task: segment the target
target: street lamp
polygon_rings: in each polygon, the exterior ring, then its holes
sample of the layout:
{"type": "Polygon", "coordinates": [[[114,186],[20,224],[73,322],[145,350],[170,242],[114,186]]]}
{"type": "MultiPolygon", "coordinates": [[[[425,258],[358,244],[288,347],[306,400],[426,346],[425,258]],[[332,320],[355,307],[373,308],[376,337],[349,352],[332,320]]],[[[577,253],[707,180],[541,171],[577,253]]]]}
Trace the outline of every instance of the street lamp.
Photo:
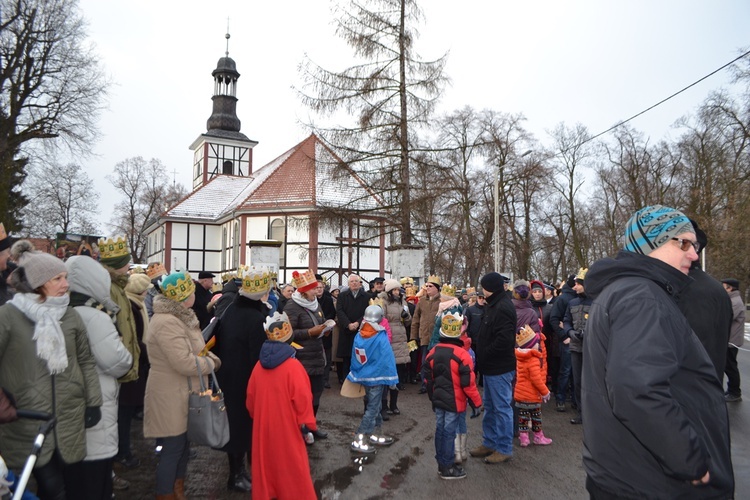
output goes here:
{"type": "MultiPolygon", "coordinates": [[[[494,179],[494,238],[494,271],[499,272],[500,270],[500,244],[499,237],[500,239],[499,226],[499,198],[500,194],[499,189],[499,172],[508,162],[499,165],[495,170],[494,179]]],[[[522,158],[532,153],[532,150],[528,150],[517,158],[522,158]]]]}

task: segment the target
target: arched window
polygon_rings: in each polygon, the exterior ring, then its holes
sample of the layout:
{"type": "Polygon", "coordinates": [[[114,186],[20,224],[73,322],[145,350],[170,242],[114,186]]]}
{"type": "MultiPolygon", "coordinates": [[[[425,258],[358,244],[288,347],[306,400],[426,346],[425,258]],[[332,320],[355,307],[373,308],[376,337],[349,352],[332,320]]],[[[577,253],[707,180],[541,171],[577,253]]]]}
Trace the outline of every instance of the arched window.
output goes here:
{"type": "Polygon", "coordinates": [[[269,239],[279,241],[283,243],[280,248],[280,252],[279,267],[281,268],[285,267],[285,250],[286,244],[285,240],[286,235],[285,230],[285,224],[284,220],[280,218],[277,218],[271,221],[269,233],[269,239]]]}

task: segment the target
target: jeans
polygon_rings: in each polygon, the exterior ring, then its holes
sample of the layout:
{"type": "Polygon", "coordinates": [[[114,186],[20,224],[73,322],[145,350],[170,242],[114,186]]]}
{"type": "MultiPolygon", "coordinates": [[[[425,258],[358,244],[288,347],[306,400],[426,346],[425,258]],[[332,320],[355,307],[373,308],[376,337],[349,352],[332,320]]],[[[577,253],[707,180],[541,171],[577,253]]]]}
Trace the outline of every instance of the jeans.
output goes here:
{"type": "Polygon", "coordinates": [[[557,402],[565,402],[571,371],[571,360],[569,346],[560,342],[560,363],[557,381],[557,392],[555,396],[557,402]]]}
{"type": "Polygon", "coordinates": [[[436,420],[435,443],[436,455],[435,457],[440,467],[449,467],[453,465],[454,461],[454,442],[460,414],[437,408],[435,410],[436,420]]]}
{"type": "Polygon", "coordinates": [[[515,370],[501,375],[484,375],[484,404],[485,410],[482,424],[483,430],[483,446],[492,449],[506,455],[512,455],[513,447],[514,425],[512,402],[513,393],[512,384],[515,374],[515,370]]]}
{"type": "Polygon", "coordinates": [[[382,396],[383,390],[385,386],[380,385],[374,386],[364,386],[365,392],[365,397],[367,401],[366,409],[359,426],[357,430],[357,434],[363,434],[366,436],[373,434],[374,430],[382,427],[382,419],[381,412],[382,396]]]}
{"type": "Polygon", "coordinates": [[[464,412],[458,413],[458,421],[456,434],[467,434],[468,430],[467,431],[466,412],[465,410],[464,412]]]}

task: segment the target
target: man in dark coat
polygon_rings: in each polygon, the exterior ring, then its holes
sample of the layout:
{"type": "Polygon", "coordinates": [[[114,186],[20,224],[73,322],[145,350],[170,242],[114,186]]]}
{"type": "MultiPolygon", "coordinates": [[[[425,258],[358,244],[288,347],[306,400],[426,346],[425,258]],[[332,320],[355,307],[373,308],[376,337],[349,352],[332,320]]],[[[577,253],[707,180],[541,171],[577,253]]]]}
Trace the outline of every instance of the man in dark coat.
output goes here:
{"type": "Polygon", "coordinates": [[[572,366],[571,362],[569,346],[570,340],[562,327],[562,325],[568,305],[577,295],[573,288],[575,285],[575,274],[570,274],[563,285],[561,293],[553,304],[550,316],[550,324],[555,333],[558,337],[559,342],[560,360],[559,368],[557,378],[557,391],[555,395],[556,403],[556,410],[560,412],[566,412],[565,402],[569,384],[572,366]]]}
{"type": "Polygon", "coordinates": [[[602,259],[593,264],[586,276],[586,292],[594,299],[586,326],[582,388],[583,436],[583,463],[587,476],[586,487],[592,498],[734,498],[734,481],[729,438],[729,419],[723,392],[713,364],[677,306],[677,298],[692,281],[688,275],[692,262],[698,260],[695,232],[687,217],[675,209],[655,204],[639,210],[628,221],[623,239],[624,247],[615,258],[602,259]]]}
{"type": "Polygon", "coordinates": [[[482,445],[470,451],[471,456],[484,458],[485,463],[494,464],[505,462],[511,458],[513,447],[514,425],[512,402],[513,394],[513,381],[516,369],[515,338],[517,319],[515,308],[504,289],[505,278],[497,272],[491,272],[482,277],[480,283],[487,299],[487,303],[477,339],[476,364],[477,368],[484,378],[484,393],[483,398],[485,409],[482,425],[483,431],[482,445]]]}
{"type": "Polygon", "coordinates": [[[212,288],[215,275],[206,271],[201,271],[198,276],[198,280],[195,280],[195,301],[192,307],[199,321],[201,330],[205,329],[210,322],[213,314],[206,309],[213,296],[212,288]]]}
{"type": "Polygon", "coordinates": [[[246,407],[246,390],[253,369],[260,356],[261,347],[267,338],[263,325],[269,310],[262,300],[270,289],[270,275],[268,270],[251,268],[243,271],[241,278],[241,284],[234,302],[226,308],[215,331],[216,345],[213,352],[222,360],[222,369],[216,372],[219,384],[224,394],[230,429],[230,441],[221,449],[228,454],[229,468],[228,489],[243,492],[249,492],[251,488],[249,475],[243,460],[246,454],[250,460],[249,452],[251,448],[252,422],[246,407]]]}
{"type": "Polygon", "coordinates": [[[235,300],[238,294],[239,288],[241,284],[241,279],[230,275],[223,285],[220,298],[216,302],[214,309],[214,316],[217,318],[221,318],[224,312],[235,300]]]}
{"type": "MultiPolygon", "coordinates": [[[[699,259],[692,263],[688,274],[693,280],[678,298],[678,306],[687,319],[696,335],[703,345],[716,368],[717,375],[720,381],[724,373],[726,358],[726,348],[731,327],[732,313],[731,302],[721,284],[701,269],[699,259]]],[[[696,234],[696,239],[700,247],[699,256],[707,244],[707,237],[694,221],[691,221],[696,234]]]]}
{"type": "Polygon", "coordinates": [[[348,290],[341,292],[336,304],[337,321],[339,326],[339,339],[336,354],[342,358],[342,363],[337,365],[337,373],[339,381],[342,385],[350,370],[351,357],[354,339],[358,331],[365,310],[368,306],[370,297],[362,288],[362,282],[358,275],[352,274],[348,279],[348,290]]]}

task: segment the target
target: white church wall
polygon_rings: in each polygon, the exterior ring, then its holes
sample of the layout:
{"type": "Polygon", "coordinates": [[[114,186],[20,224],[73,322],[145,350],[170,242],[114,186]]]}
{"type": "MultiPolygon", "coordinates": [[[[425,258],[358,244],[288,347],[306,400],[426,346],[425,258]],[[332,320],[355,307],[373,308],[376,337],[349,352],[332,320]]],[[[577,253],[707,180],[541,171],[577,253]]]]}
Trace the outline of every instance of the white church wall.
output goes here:
{"type": "MultiPolygon", "coordinates": [[[[215,225],[206,225],[206,233],[205,246],[206,250],[210,250],[217,251],[221,250],[221,226],[215,225]]],[[[209,269],[219,269],[219,267],[209,267],[209,269]]]]}
{"type": "Polygon", "coordinates": [[[171,243],[173,248],[188,248],[188,225],[184,223],[172,223],[172,236],[171,243]]]}

